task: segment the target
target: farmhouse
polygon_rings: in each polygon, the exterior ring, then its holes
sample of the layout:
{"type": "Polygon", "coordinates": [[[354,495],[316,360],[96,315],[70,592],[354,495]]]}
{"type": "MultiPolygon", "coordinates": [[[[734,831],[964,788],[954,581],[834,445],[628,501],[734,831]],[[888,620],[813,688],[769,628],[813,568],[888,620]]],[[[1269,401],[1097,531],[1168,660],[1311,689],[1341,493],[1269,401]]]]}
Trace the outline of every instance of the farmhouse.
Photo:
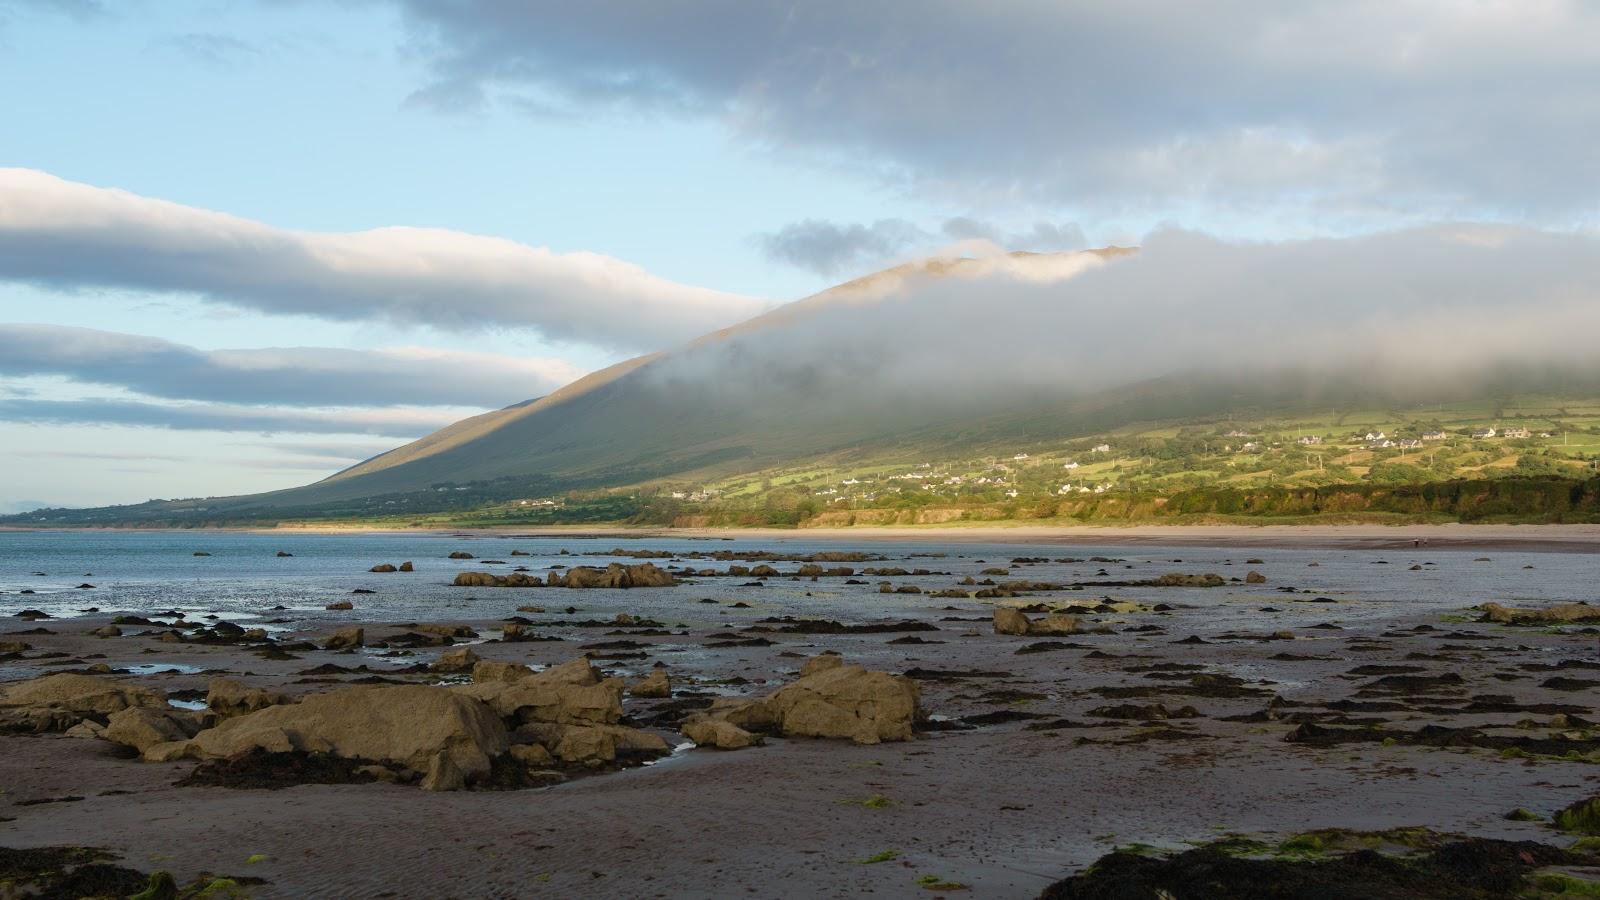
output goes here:
{"type": "Polygon", "coordinates": [[[1529,437],[1530,433],[1526,427],[1518,426],[1507,426],[1501,430],[1501,436],[1508,439],[1523,438],[1529,437]]]}
{"type": "Polygon", "coordinates": [[[1495,428],[1491,427],[1474,429],[1471,436],[1475,439],[1483,439],[1494,438],[1497,433],[1495,428]]]}
{"type": "Polygon", "coordinates": [[[1445,432],[1437,430],[1430,430],[1422,433],[1421,438],[1422,441],[1444,441],[1447,437],[1445,432]]]}
{"type": "Polygon", "coordinates": [[[1318,445],[1323,443],[1323,437],[1315,435],[1307,435],[1298,438],[1297,443],[1306,446],[1318,445]]]}

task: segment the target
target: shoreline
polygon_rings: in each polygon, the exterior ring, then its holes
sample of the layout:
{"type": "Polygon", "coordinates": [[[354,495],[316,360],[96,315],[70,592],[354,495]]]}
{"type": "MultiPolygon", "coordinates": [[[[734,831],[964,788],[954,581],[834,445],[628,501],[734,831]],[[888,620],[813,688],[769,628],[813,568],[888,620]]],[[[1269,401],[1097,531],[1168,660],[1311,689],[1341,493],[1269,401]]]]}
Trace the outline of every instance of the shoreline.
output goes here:
{"type": "Polygon", "coordinates": [[[652,539],[806,541],[896,543],[927,541],[977,544],[1116,545],[1387,549],[1426,547],[1432,549],[1488,549],[1512,547],[1555,552],[1600,553],[1600,524],[1454,524],[1252,525],[1189,525],[1073,526],[1010,524],[971,525],[822,527],[816,528],[600,526],[390,528],[358,525],[286,525],[268,528],[0,528],[0,532],[234,532],[260,534],[386,535],[395,534],[473,537],[652,539]]]}

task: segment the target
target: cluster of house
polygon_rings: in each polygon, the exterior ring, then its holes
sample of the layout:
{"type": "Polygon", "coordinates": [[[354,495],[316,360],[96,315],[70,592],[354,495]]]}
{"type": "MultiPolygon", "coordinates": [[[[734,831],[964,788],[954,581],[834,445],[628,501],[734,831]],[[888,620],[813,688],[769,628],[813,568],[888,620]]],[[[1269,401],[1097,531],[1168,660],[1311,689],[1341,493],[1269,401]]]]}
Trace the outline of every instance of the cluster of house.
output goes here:
{"type": "Polygon", "coordinates": [[[1102,483],[1091,486],[1064,484],[1059,487],[1056,493],[1059,495],[1067,495],[1075,493],[1086,493],[1101,494],[1111,490],[1113,486],[1109,483],[1102,483]]]}
{"type": "Polygon", "coordinates": [[[691,491],[673,491],[671,494],[672,499],[685,500],[689,502],[700,503],[708,502],[719,496],[720,491],[709,489],[691,491]]]}

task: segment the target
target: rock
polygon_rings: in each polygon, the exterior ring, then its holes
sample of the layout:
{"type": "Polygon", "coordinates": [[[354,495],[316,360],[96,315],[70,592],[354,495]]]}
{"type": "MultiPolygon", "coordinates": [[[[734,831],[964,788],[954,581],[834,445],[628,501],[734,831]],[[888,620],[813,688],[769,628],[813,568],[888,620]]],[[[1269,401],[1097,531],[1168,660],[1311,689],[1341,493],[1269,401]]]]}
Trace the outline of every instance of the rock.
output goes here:
{"type": "Polygon", "coordinates": [[[453,586],[480,587],[513,586],[533,586],[537,584],[536,580],[528,579],[531,583],[527,585],[515,585],[506,583],[510,577],[499,578],[491,573],[483,572],[463,572],[458,574],[452,582],[453,586]]]}
{"type": "Polygon", "coordinates": [[[352,627],[337,631],[324,642],[324,649],[331,650],[351,649],[364,646],[364,629],[360,627],[352,627]]]}
{"type": "Polygon", "coordinates": [[[276,553],[276,557],[281,558],[289,558],[293,556],[293,554],[283,551],[279,551],[276,553]]]}
{"type": "Polygon", "coordinates": [[[1168,573],[1157,578],[1154,583],[1157,586],[1212,587],[1222,586],[1227,582],[1222,576],[1214,574],[1202,574],[1168,573]]]}
{"type": "Polygon", "coordinates": [[[141,759],[146,762],[159,763],[168,763],[191,758],[190,740],[178,740],[153,745],[145,749],[141,755],[141,759]]]}
{"type": "Polygon", "coordinates": [[[496,682],[512,682],[536,674],[526,666],[522,664],[487,660],[480,660],[472,667],[472,678],[475,683],[496,682]]]}
{"type": "Polygon", "coordinates": [[[132,748],[141,754],[155,745],[186,740],[194,736],[198,729],[198,723],[176,710],[164,710],[142,707],[134,707],[110,714],[103,736],[108,741],[132,748]]]}
{"type": "Polygon", "coordinates": [[[471,626],[462,625],[454,625],[430,624],[412,625],[412,631],[455,639],[460,638],[467,639],[479,637],[477,633],[471,626]]]}
{"type": "Polygon", "coordinates": [[[1256,570],[1250,570],[1245,577],[1245,582],[1251,584],[1261,584],[1267,581],[1266,577],[1256,570]]]}
{"type": "Polygon", "coordinates": [[[1031,620],[1020,610],[998,606],[994,611],[994,630],[996,634],[1029,635],[1040,636],[1074,634],[1081,630],[1079,621],[1076,617],[1060,614],[1051,614],[1037,620],[1031,620]]]}
{"type": "Polygon", "coordinates": [[[353,603],[350,601],[338,601],[326,605],[324,609],[337,611],[344,610],[353,610],[353,603]]]}
{"type": "Polygon", "coordinates": [[[398,566],[398,571],[408,573],[414,571],[414,564],[410,561],[404,561],[398,566]]]}
{"type": "Polygon", "coordinates": [[[203,759],[229,757],[254,750],[324,752],[347,758],[395,763],[427,773],[434,789],[445,789],[489,774],[492,759],[506,752],[510,745],[505,727],[491,709],[477,700],[449,689],[422,685],[362,686],[306,696],[297,704],[273,706],[227,720],[196,735],[190,743],[190,755],[203,759]]]}
{"type": "Polygon", "coordinates": [[[191,556],[198,557],[207,557],[211,556],[211,553],[204,551],[194,551],[191,556]]]}
{"type": "Polygon", "coordinates": [[[214,678],[209,682],[206,700],[207,708],[219,718],[229,718],[254,712],[268,707],[293,703],[293,698],[283,693],[250,687],[234,679],[214,678]]]}
{"type": "Polygon", "coordinates": [[[478,656],[470,647],[446,652],[430,666],[431,670],[437,672],[453,673],[473,671],[476,664],[480,661],[478,656]]]}
{"type": "Polygon", "coordinates": [[[1541,608],[1509,608],[1493,602],[1483,604],[1478,608],[1484,611],[1480,621],[1519,625],[1534,625],[1600,622],[1600,606],[1593,606],[1583,603],[1567,603],[1541,608]]]}
{"type": "Polygon", "coordinates": [[[629,688],[629,693],[636,698],[667,698],[671,696],[671,684],[666,668],[655,668],[629,688]]]}
{"type": "Polygon", "coordinates": [[[451,689],[486,702],[499,715],[508,720],[570,724],[616,724],[622,717],[621,697],[623,686],[620,679],[603,679],[585,657],[510,681],[484,681],[451,689]]]}
{"type": "Polygon", "coordinates": [[[60,727],[40,730],[64,730],[89,717],[104,717],[129,708],[167,709],[165,697],[157,691],[90,675],[60,673],[13,684],[0,693],[0,709],[29,710],[39,714],[33,717],[34,722],[48,722],[53,719],[60,727]]]}
{"type": "Polygon", "coordinates": [[[865,744],[911,739],[913,724],[920,714],[918,686],[909,679],[852,665],[826,664],[761,700],[714,703],[705,716],[727,722],[747,731],[775,731],[786,736],[846,738],[865,744]]]}
{"type": "Polygon", "coordinates": [[[419,786],[425,791],[451,791],[464,789],[468,784],[466,775],[448,753],[440,752],[432,758],[426,773],[419,786]]]}
{"type": "Polygon", "coordinates": [[[397,568],[392,564],[380,564],[374,566],[369,569],[369,572],[376,573],[393,573],[397,571],[397,568]]]}
{"type": "Polygon", "coordinates": [[[550,572],[547,578],[547,585],[573,588],[625,588],[670,586],[677,583],[676,579],[668,572],[657,567],[652,563],[632,565],[613,563],[603,570],[585,566],[575,566],[564,573],[550,572]]]}
{"type": "Polygon", "coordinates": [[[803,677],[840,667],[843,663],[842,657],[835,653],[825,652],[810,658],[803,664],[799,672],[800,676],[803,677]]]}
{"type": "Polygon", "coordinates": [[[996,607],[993,612],[993,629],[996,634],[1023,635],[1028,634],[1029,624],[1028,618],[1018,610],[1004,607],[996,607]]]}
{"type": "Polygon", "coordinates": [[[475,557],[471,554],[464,551],[453,551],[448,556],[449,559],[460,560],[474,559],[475,557]]]}
{"type": "Polygon", "coordinates": [[[544,746],[537,744],[513,744],[509,751],[510,755],[519,762],[531,770],[548,768],[554,764],[555,760],[551,753],[544,746]]]}
{"type": "Polygon", "coordinates": [[[120,628],[114,625],[106,625],[95,629],[90,632],[91,636],[102,638],[113,638],[122,636],[122,632],[120,628]]]}
{"type": "Polygon", "coordinates": [[[632,626],[638,624],[638,619],[633,615],[625,613],[618,613],[614,619],[614,624],[622,626],[632,626]]]}
{"type": "Polygon", "coordinates": [[[105,727],[90,719],[86,719],[63,732],[63,736],[80,739],[100,738],[104,735],[105,727]]]}
{"type": "Polygon", "coordinates": [[[1080,624],[1078,619],[1074,616],[1059,614],[1049,614],[1040,619],[1029,621],[1027,629],[1027,634],[1041,636],[1077,634],[1080,630],[1080,624]]]}
{"type": "Polygon", "coordinates": [[[19,641],[0,641],[0,654],[19,654],[33,648],[31,644],[19,641]]]}
{"type": "Polygon", "coordinates": [[[529,723],[518,728],[513,735],[517,743],[542,746],[557,760],[566,765],[598,766],[614,762],[621,756],[652,758],[670,754],[670,749],[663,738],[649,732],[612,724],[583,724],[529,723]]]}
{"type": "Polygon", "coordinates": [[[501,642],[521,642],[534,638],[535,634],[531,628],[519,622],[509,622],[502,625],[501,642]]]}
{"type": "Polygon", "coordinates": [[[743,749],[763,743],[763,738],[725,720],[702,714],[696,714],[685,719],[680,726],[681,733],[698,746],[727,750],[743,749]]]}

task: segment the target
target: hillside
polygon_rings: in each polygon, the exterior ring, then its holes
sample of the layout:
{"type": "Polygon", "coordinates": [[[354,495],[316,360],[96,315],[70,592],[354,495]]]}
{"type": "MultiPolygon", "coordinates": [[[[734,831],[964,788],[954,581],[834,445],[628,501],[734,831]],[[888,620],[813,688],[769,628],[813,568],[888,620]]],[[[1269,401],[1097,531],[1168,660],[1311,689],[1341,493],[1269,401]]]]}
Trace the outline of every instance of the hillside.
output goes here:
{"type": "MultiPolygon", "coordinates": [[[[1484,326],[1471,302],[1483,245],[1452,233],[1418,232],[1391,239],[1381,253],[1429,260],[1424,268],[1350,272],[1378,251],[1357,241],[1319,246],[1310,258],[1260,256],[1181,236],[1150,248],[925,260],[854,280],[688,344],[618,363],[545,396],[470,418],[310,485],[274,493],[12,517],[18,524],[207,524],[315,519],[521,523],[634,520],[731,524],[882,517],[870,510],[939,509],[922,519],[1077,516],[1087,497],[1170,498],[1182,492],[1535,478],[1585,480],[1600,449],[1600,374],[1589,354],[1552,353],[1540,333],[1511,340],[1484,326]],[[1420,296],[1461,302],[1459,313],[1441,318],[1437,301],[1412,323],[1395,311],[1420,296]],[[1333,306],[1317,276],[1323,271],[1366,306],[1333,306]],[[1528,435],[1474,439],[1474,428],[1528,427],[1528,435]],[[1422,443],[1428,430],[1449,435],[1422,443]]],[[[1539,289],[1568,297],[1588,270],[1547,266],[1552,249],[1535,246],[1529,258],[1568,279],[1539,289]]],[[[1551,315],[1552,333],[1571,324],[1551,315]]]]}

